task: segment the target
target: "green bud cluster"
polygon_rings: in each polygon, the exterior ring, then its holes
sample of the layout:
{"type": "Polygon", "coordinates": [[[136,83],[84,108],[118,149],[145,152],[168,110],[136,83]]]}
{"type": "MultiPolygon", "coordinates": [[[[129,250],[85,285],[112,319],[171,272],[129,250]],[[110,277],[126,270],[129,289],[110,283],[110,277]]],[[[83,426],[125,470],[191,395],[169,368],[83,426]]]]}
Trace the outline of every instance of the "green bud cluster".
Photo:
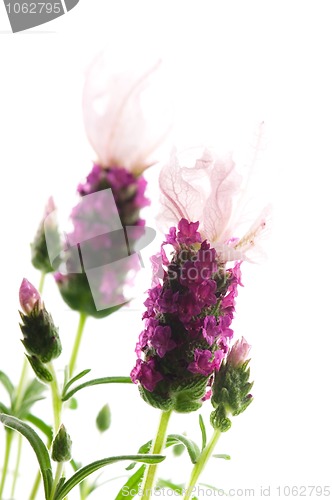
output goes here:
{"type": "Polygon", "coordinates": [[[43,306],[42,308],[37,303],[29,314],[25,314],[19,311],[22,322],[20,326],[24,338],[21,340],[27,352],[27,358],[37,377],[44,382],[51,382],[53,378],[45,364],[56,358],[61,354],[62,348],[57,326],[56,328],[51,315],[43,306]]]}
{"type": "Polygon", "coordinates": [[[210,418],[212,426],[222,432],[226,432],[231,426],[231,421],[229,417],[238,415],[244,411],[254,399],[250,392],[254,382],[249,382],[250,372],[248,365],[250,360],[246,360],[243,364],[235,365],[229,361],[224,361],[220,369],[216,374],[212,388],[212,396],[211,400],[212,404],[215,409],[211,414],[210,418]]]}
{"type": "Polygon", "coordinates": [[[57,462],[65,462],[71,460],[71,453],[72,441],[63,424],[60,427],[58,432],[53,441],[51,455],[53,460],[57,462]]]}

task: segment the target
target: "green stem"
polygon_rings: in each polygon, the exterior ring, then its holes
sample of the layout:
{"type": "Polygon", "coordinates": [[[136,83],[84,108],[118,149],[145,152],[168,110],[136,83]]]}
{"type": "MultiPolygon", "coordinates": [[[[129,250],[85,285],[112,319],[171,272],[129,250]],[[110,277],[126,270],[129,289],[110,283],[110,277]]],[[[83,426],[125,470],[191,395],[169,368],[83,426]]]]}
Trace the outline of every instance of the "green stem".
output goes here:
{"type": "Polygon", "coordinates": [[[85,324],[87,317],[84,313],[80,313],[79,322],[77,331],[73,347],[69,364],[69,378],[71,378],[73,374],[75,367],[79,349],[81,342],[85,324]]]}
{"type": "Polygon", "coordinates": [[[197,462],[194,466],[191,475],[188,485],[185,490],[185,495],[182,500],[190,500],[192,493],[200,475],[209,459],[221,434],[221,431],[215,430],[210,441],[209,442],[202,452],[197,462]]]}
{"type": "MultiPolygon", "coordinates": [[[[155,439],[153,442],[150,452],[152,454],[160,454],[164,447],[166,439],[166,434],[167,428],[171,413],[171,410],[166,412],[162,412],[159,425],[155,439]]],[[[153,495],[153,490],[157,468],[157,464],[152,464],[147,467],[143,490],[142,500],[146,500],[150,499],[153,495]]]]}
{"type": "Polygon", "coordinates": [[[6,439],[5,450],[2,474],[0,485],[0,499],[4,497],[2,496],[5,484],[7,473],[10,455],[11,444],[12,442],[13,434],[12,430],[10,430],[6,429],[6,439]]]}
{"type": "Polygon", "coordinates": [[[52,375],[53,379],[50,385],[52,396],[52,401],[54,421],[54,436],[56,435],[59,428],[61,424],[62,402],[61,395],[60,393],[56,375],[52,362],[50,362],[47,366],[52,375]]]}
{"type": "Polygon", "coordinates": [[[58,462],[53,483],[53,484],[50,496],[50,500],[53,500],[57,485],[62,476],[64,467],[64,463],[63,462],[58,462]]]}
{"type": "Polygon", "coordinates": [[[40,484],[41,478],[41,473],[38,471],[29,497],[29,500],[35,500],[40,484]]]}
{"type": "Polygon", "coordinates": [[[39,293],[42,294],[44,286],[45,280],[45,276],[47,275],[43,272],[41,272],[39,285],[38,288],[39,293]]]}
{"type": "Polygon", "coordinates": [[[22,449],[22,435],[20,434],[19,433],[18,438],[17,455],[12,485],[11,494],[11,498],[15,498],[15,492],[16,484],[18,476],[22,449]]]}

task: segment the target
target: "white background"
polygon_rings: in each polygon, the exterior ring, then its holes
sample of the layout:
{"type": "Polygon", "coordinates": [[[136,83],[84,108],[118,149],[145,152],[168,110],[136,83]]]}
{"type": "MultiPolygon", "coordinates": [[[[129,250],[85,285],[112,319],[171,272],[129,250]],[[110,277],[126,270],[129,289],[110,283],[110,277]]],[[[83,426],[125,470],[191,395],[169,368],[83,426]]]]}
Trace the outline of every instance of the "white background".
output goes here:
{"type": "MultiPolygon", "coordinates": [[[[89,172],[92,154],[85,137],[81,114],[81,92],[85,68],[92,56],[106,44],[117,53],[132,52],[133,59],[151,51],[162,56],[171,71],[176,112],[173,142],[181,147],[206,143],[220,149],[233,150],[235,156],[246,157],[259,122],[265,121],[265,137],[260,161],[262,176],[258,177],[256,187],[274,206],[273,228],[265,248],[269,259],[261,265],[245,266],[235,325],[236,337],[244,335],[252,345],[252,369],[255,401],[247,412],[234,420],[233,428],[222,437],[216,452],[231,454],[231,462],[212,460],[201,481],[225,488],[242,488],[237,497],[250,495],[244,488],[254,488],[256,499],[261,497],[260,488],[271,486],[271,496],[276,498],[278,485],[329,485],[331,481],[331,327],[330,310],[331,153],[332,79],[330,68],[332,39],[328,3],[318,2],[138,2],[103,0],[81,0],[78,6],[66,15],[44,26],[15,35],[11,34],[4,7],[0,5],[0,51],[1,279],[1,334],[0,369],[9,372],[14,381],[18,381],[23,353],[18,325],[18,289],[23,276],[37,284],[38,274],[29,263],[29,246],[48,196],[52,193],[59,204],[70,204],[77,184],[89,172]]],[[[136,387],[107,387],[83,391],[78,397],[79,409],[76,413],[66,410],[64,420],[74,441],[74,456],[82,462],[119,453],[134,453],[139,445],[152,436],[158,422],[158,412],[141,402],[136,387]],[[101,438],[94,429],[95,414],[106,401],[112,407],[112,428],[101,438]]],[[[101,321],[88,320],[78,368],[92,368],[95,376],[128,374],[134,362],[133,348],[140,330],[143,296],[139,296],[131,308],[101,321]]],[[[46,283],[44,298],[60,329],[65,351],[56,365],[60,372],[68,358],[78,317],[61,302],[51,278],[46,283]]],[[[198,414],[175,415],[170,424],[170,432],[185,432],[199,441],[198,414]]],[[[160,467],[160,474],[181,482],[188,476],[190,465],[187,456],[160,467]]],[[[34,455],[26,448],[25,457],[29,462],[27,476],[20,479],[16,500],[26,500],[34,472],[34,455]]],[[[114,499],[123,479],[106,485],[90,498],[114,499]]],[[[157,170],[148,173],[151,197],[158,206],[157,170]]],[[[111,466],[105,473],[106,479],[123,473],[123,466],[111,466]]],[[[208,402],[202,411],[207,421],[210,410],[208,402]]],[[[40,407],[51,422],[48,405],[40,407]]],[[[152,225],[154,209],[146,214],[152,225]]],[[[3,436],[0,432],[0,455],[3,448],[3,436]]]]}

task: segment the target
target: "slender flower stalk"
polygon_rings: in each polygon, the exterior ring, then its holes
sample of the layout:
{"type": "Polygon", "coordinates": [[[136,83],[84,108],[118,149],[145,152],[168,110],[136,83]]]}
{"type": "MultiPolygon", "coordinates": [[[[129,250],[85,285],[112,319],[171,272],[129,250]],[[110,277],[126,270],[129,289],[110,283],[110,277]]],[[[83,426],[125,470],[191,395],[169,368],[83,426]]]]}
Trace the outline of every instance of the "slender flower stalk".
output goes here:
{"type": "Polygon", "coordinates": [[[0,497],[1,499],[3,493],[6,480],[9,462],[10,456],[11,447],[13,438],[13,431],[10,429],[6,429],[5,447],[4,456],[0,486],[0,497]]]}
{"type": "Polygon", "coordinates": [[[204,449],[199,458],[197,462],[194,466],[191,474],[189,482],[185,489],[185,493],[183,499],[184,500],[190,500],[196,484],[207,463],[209,460],[220,437],[221,433],[217,428],[213,434],[210,441],[204,449]]]}
{"type": "Polygon", "coordinates": [[[17,442],[17,453],[14,471],[13,475],[13,479],[11,491],[11,497],[15,499],[15,493],[16,485],[18,477],[22,450],[22,441],[23,439],[21,433],[18,437],[17,442]]]}
{"type": "Polygon", "coordinates": [[[62,407],[63,406],[60,392],[56,374],[53,364],[50,362],[47,366],[49,371],[52,375],[52,382],[51,380],[50,385],[52,396],[52,405],[53,409],[54,427],[54,435],[57,433],[61,423],[62,407]]]}
{"type": "Polygon", "coordinates": [[[69,377],[70,379],[73,375],[75,368],[79,350],[82,340],[83,333],[86,322],[87,317],[84,313],[80,313],[79,320],[79,322],[75,339],[72,350],[71,356],[70,358],[68,372],[69,370],[69,377]]]}
{"type": "MultiPolygon", "coordinates": [[[[167,428],[171,414],[171,411],[162,411],[158,428],[156,436],[152,444],[150,452],[152,454],[159,454],[163,451],[166,440],[166,436],[167,428]]],[[[146,472],[143,484],[143,490],[142,499],[146,500],[150,499],[153,495],[153,489],[154,487],[157,469],[157,464],[152,464],[147,467],[146,472]]]]}

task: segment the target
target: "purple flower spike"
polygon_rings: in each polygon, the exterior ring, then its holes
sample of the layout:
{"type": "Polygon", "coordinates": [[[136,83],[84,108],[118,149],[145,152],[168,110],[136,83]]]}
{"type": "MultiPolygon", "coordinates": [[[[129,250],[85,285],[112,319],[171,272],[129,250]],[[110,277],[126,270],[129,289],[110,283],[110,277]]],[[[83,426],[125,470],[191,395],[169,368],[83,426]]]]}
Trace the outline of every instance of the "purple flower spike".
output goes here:
{"type": "Polygon", "coordinates": [[[206,240],[202,241],[202,237],[198,231],[199,224],[182,219],[176,228],[171,228],[161,248],[161,252],[153,260],[154,282],[144,303],[146,309],[143,315],[145,322],[145,329],[139,336],[135,351],[138,359],[131,375],[134,382],[139,382],[142,397],[151,405],[164,410],[172,408],[180,412],[189,412],[199,408],[204,400],[208,398],[207,388],[211,386],[229,349],[229,343],[234,331],[230,328],[235,310],[235,301],[237,294],[237,286],[241,284],[240,264],[236,262],[233,268],[227,269],[224,262],[219,259],[216,249],[206,240]],[[186,389],[186,401],[176,395],[186,389]],[[171,245],[171,249],[169,253],[164,250],[166,245],[171,245]]]}
{"type": "Polygon", "coordinates": [[[27,315],[29,315],[33,309],[37,306],[38,310],[42,309],[43,305],[41,297],[38,291],[25,277],[22,281],[19,292],[19,299],[23,312],[27,315]]]}

